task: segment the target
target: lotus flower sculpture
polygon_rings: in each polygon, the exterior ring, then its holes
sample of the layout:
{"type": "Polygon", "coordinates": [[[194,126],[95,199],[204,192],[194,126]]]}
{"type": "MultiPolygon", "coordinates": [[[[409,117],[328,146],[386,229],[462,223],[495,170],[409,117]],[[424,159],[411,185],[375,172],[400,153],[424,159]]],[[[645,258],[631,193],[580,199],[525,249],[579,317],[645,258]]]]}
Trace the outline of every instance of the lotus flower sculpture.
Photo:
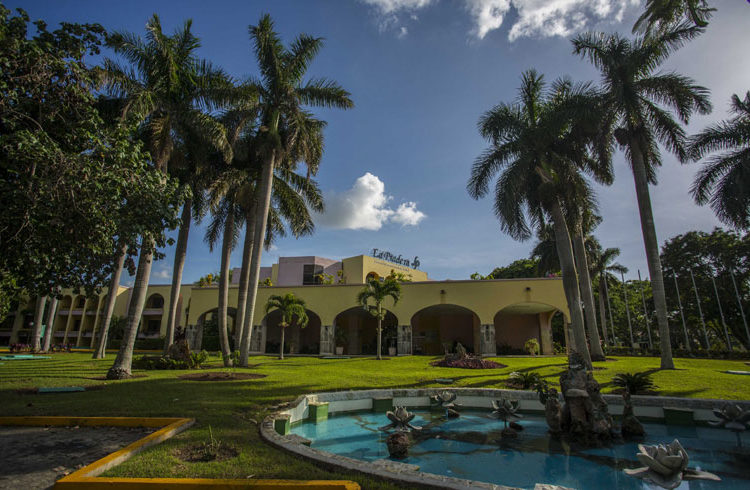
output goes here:
{"type": "Polygon", "coordinates": [[[454,392],[444,391],[430,397],[430,399],[432,404],[438,405],[445,409],[445,414],[446,418],[459,416],[457,409],[461,407],[461,405],[455,402],[457,396],[454,392]]]}
{"type": "Polygon", "coordinates": [[[624,469],[625,473],[666,489],[673,489],[680,485],[683,480],[692,480],[699,479],[721,481],[718,476],[708,472],[688,468],[689,458],[687,453],[676,438],[671,444],[654,446],[638,445],[640,451],[637,455],[638,460],[647,466],[634,469],[624,469]]]}
{"type": "Polygon", "coordinates": [[[411,430],[421,430],[421,427],[415,426],[410,423],[414,418],[415,414],[409,412],[402,406],[396,406],[394,410],[386,413],[387,417],[392,423],[379,428],[379,430],[386,431],[394,429],[398,431],[407,432],[411,430]]]}
{"type": "Polygon", "coordinates": [[[503,399],[499,400],[492,400],[493,415],[504,421],[506,429],[508,426],[508,422],[512,420],[522,418],[522,416],[516,413],[519,407],[519,402],[516,400],[503,399]]]}
{"type": "Polygon", "coordinates": [[[725,428],[735,432],[738,446],[742,446],[741,433],[746,430],[750,424],[750,410],[743,410],[738,404],[727,404],[721,409],[714,409],[713,413],[720,420],[716,421],[709,421],[710,425],[725,428]]]}

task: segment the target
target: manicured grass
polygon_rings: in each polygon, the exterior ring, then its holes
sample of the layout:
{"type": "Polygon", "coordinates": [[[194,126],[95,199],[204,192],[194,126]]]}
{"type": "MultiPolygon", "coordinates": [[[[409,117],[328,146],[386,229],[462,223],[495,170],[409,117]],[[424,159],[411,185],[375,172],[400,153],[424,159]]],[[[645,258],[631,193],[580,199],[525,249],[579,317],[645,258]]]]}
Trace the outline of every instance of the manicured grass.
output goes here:
{"type": "MultiPolygon", "coordinates": [[[[48,360],[4,361],[0,368],[0,415],[165,416],[195,417],[198,421],[195,427],[111,470],[108,476],[169,477],[354,479],[365,488],[394,488],[388,484],[371,480],[358,475],[332,473],[267,446],[259,438],[257,424],[270,412],[269,407],[309,392],[391,387],[412,388],[442,386],[432,381],[437,378],[453,378],[457,387],[502,387],[512,371],[535,371],[555,385],[566,364],[566,357],[526,357],[493,359],[509,367],[496,370],[471,370],[431,367],[429,357],[401,357],[380,361],[370,358],[323,360],[315,358],[289,358],[281,361],[271,357],[252,358],[250,362],[258,365],[248,371],[268,376],[262,379],[224,382],[196,382],[177,379],[187,371],[134,371],[148,376],[119,382],[109,382],[93,379],[104,376],[113,359],[113,353],[104,360],[92,360],[89,353],[55,354],[48,360]],[[209,426],[216,438],[239,449],[239,457],[224,462],[184,463],[173,455],[176,447],[209,441],[209,426]],[[101,385],[104,389],[79,393],[39,395],[19,394],[15,390],[36,387],[101,385]]],[[[610,361],[595,363],[595,377],[602,384],[604,393],[612,390],[611,378],[620,372],[651,371],[660,395],[702,398],[750,399],[750,376],[726,375],[725,370],[750,370],[744,361],[676,359],[676,371],[660,371],[658,358],[617,357],[610,361]]]]}

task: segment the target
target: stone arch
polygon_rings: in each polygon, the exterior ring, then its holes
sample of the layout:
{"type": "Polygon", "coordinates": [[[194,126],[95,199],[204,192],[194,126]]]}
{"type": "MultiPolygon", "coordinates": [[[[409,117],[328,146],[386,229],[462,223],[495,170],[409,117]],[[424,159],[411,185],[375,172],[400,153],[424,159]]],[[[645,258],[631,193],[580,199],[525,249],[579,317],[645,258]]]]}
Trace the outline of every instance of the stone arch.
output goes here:
{"type": "MultiPolygon", "coordinates": [[[[214,308],[204,312],[198,316],[195,325],[195,329],[192,334],[186,333],[188,342],[193,350],[220,350],[221,348],[218,338],[218,308],[214,308]]],[[[227,307],[227,318],[228,316],[227,334],[229,338],[230,350],[238,350],[239,346],[233,345],[236,314],[236,308],[232,307],[227,307]]]]}
{"type": "MultiPolygon", "coordinates": [[[[375,355],[377,351],[377,318],[372,315],[361,306],[356,306],[343,311],[336,315],[334,322],[335,330],[336,346],[343,346],[343,354],[352,355],[375,355]]],[[[388,347],[396,347],[396,329],[398,322],[396,315],[389,310],[386,310],[386,315],[382,323],[382,354],[388,354],[388,347]]]]}
{"type": "Polygon", "coordinates": [[[141,326],[139,333],[139,337],[158,337],[161,332],[163,318],[163,314],[165,301],[163,296],[158,293],[152,293],[147,299],[145,303],[141,319],[141,326]]]}
{"type": "MultiPolygon", "coordinates": [[[[320,338],[321,320],[319,315],[312,310],[306,309],[308,320],[308,324],[304,327],[300,327],[294,319],[291,325],[285,327],[284,338],[284,352],[290,354],[311,354],[318,355],[320,351],[320,338]]],[[[280,310],[276,309],[269,312],[263,319],[262,324],[265,328],[265,352],[271,354],[279,353],[281,338],[281,314],[280,310]]]]}
{"type": "Polygon", "coordinates": [[[415,313],[411,319],[413,350],[414,354],[440,355],[444,353],[446,349],[454,350],[459,342],[471,353],[480,353],[480,318],[472,309],[453,304],[437,304],[423,308],[415,313]]]}
{"type": "Polygon", "coordinates": [[[498,354],[525,354],[524,345],[527,340],[534,338],[539,342],[541,354],[553,354],[551,320],[556,313],[563,313],[557,307],[547,304],[535,302],[523,302],[506,306],[497,312],[493,320],[498,354]]]}
{"type": "Polygon", "coordinates": [[[380,276],[377,272],[373,271],[371,271],[365,275],[365,283],[371,279],[375,279],[380,280],[380,276]]]}

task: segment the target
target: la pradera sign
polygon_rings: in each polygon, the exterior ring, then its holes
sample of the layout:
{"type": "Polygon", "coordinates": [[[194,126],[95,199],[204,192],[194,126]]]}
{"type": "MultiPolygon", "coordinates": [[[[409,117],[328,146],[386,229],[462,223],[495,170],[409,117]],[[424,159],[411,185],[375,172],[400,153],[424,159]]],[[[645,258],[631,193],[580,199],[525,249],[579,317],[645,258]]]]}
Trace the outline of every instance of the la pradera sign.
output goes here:
{"type": "Polygon", "coordinates": [[[390,252],[381,250],[374,248],[371,253],[372,257],[384,260],[401,265],[413,268],[414,269],[418,269],[420,265],[420,262],[417,255],[411,262],[408,258],[405,258],[400,254],[397,256],[390,252]]]}

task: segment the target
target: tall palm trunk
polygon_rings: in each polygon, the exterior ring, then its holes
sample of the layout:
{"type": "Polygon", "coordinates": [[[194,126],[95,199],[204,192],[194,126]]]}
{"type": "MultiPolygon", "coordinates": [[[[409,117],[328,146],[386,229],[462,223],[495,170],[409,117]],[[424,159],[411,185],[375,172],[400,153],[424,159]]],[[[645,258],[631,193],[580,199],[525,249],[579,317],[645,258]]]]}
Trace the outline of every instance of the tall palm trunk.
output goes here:
{"type": "Polygon", "coordinates": [[[607,327],[606,319],[605,298],[604,299],[605,294],[603,282],[602,275],[598,282],[598,298],[599,306],[600,320],[602,327],[603,338],[605,344],[609,345],[609,341],[607,327]]]}
{"type": "Polygon", "coordinates": [[[378,305],[377,329],[377,359],[382,361],[382,323],[381,306],[379,302],[378,305]]]}
{"type": "Polygon", "coordinates": [[[192,216],[192,199],[187,199],[184,204],[181,219],[181,224],[176,245],[171,287],[170,292],[170,298],[164,348],[165,355],[174,341],[175,328],[183,270],[186,258],[187,245],[192,216]]]}
{"type": "Polygon", "coordinates": [[[576,270],[570,236],[559,199],[555,199],[550,207],[555,234],[556,245],[562,273],[564,289],[571,317],[571,323],[573,328],[574,346],[574,351],[582,355],[588,367],[591,368],[591,357],[586,342],[583,314],[581,308],[581,300],[576,275],[576,270]]]}
{"type": "Polygon", "coordinates": [[[234,349],[239,350],[245,329],[251,328],[251,319],[246,318],[247,299],[248,293],[250,270],[251,255],[253,250],[253,242],[255,230],[255,210],[253,205],[250,210],[246,213],[245,222],[245,237],[243,247],[242,260],[238,290],[237,310],[235,322],[235,334],[234,349]]]}
{"type": "Polygon", "coordinates": [[[655,306],[660,338],[661,362],[661,369],[674,369],[669,329],[666,310],[666,303],[664,285],[658,244],[651,204],[646,169],[643,155],[637,137],[631,137],[630,146],[635,187],[648,266],[651,279],[652,291],[655,306]]]}
{"type": "Polygon", "coordinates": [[[228,367],[232,366],[231,354],[228,339],[228,323],[227,313],[228,307],[229,275],[230,255],[231,255],[234,230],[234,214],[231,205],[225,221],[221,255],[221,266],[219,283],[218,324],[220,345],[221,347],[224,366],[228,367]]]}
{"type": "Polygon", "coordinates": [[[46,323],[47,326],[42,344],[42,350],[46,352],[50,350],[53,334],[54,336],[54,325],[56,317],[56,312],[58,303],[58,299],[55,293],[51,297],[46,323]]]}
{"type": "MultiPolygon", "coordinates": [[[[255,311],[262,252],[262,246],[266,230],[272,190],[275,150],[264,164],[259,182],[257,187],[256,214],[254,236],[251,258],[246,313],[246,322],[249,320],[251,327],[255,311]]],[[[249,351],[252,328],[245,328],[243,332],[240,353],[240,365],[247,368],[249,361],[249,351]]]]}
{"type": "Polygon", "coordinates": [[[98,345],[93,354],[93,359],[103,359],[105,356],[109,330],[114,309],[116,303],[120,280],[127,252],[127,246],[123,245],[120,249],[114,263],[114,267],[111,278],[108,293],[107,302],[98,345]]]}
{"type": "Polygon", "coordinates": [[[285,335],[285,331],[286,327],[284,325],[280,325],[281,330],[280,339],[280,354],[279,359],[283,360],[284,358],[284,349],[285,335]]]}
{"type": "Polygon", "coordinates": [[[40,336],[41,338],[41,330],[43,319],[43,315],[46,303],[47,296],[42,296],[37,298],[33,323],[31,345],[32,351],[35,352],[39,351],[41,347],[40,336]]]}
{"type": "Polygon", "coordinates": [[[592,360],[601,361],[605,359],[599,336],[592,288],[585,248],[584,238],[580,223],[578,223],[573,245],[577,267],[580,291],[584,305],[584,314],[590,342],[590,351],[592,360]]]}
{"type": "Polygon", "coordinates": [[[128,318],[119,350],[113,365],[108,371],[107,379],[124,379],[130,377],[134,346],[143,309],[145,304],[153,257],[153,240],[144,237],[141,249],[138,266],[128,310],[128,318]]]}

